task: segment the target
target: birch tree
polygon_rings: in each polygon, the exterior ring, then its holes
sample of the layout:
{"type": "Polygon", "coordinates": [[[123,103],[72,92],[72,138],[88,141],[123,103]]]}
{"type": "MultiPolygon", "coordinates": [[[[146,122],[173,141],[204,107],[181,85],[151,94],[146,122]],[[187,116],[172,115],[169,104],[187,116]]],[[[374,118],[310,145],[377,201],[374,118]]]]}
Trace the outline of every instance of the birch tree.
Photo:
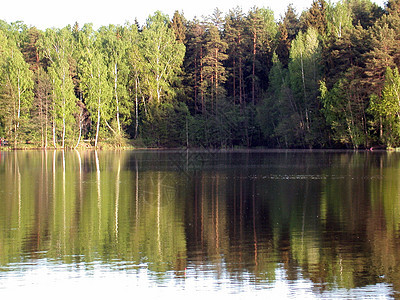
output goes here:
{"type": "Polygon", "coordinates": [[[2,104],[1,112],[7,135],[14,141],[14,147],[18,145],[19,133],[21,130],[21,124],[23,120],[29,117],[28,113],[33,100],[33,74],[28,65],[24,60],[23,56],[16,44],[12,39],[8,38],[0,30],[0,49],[1,77],[2,85],[1,106],[2,104]]]}
{"type": "Polygon", "coordinates": [[[81,84],[81,88],[84,94],[86,106],[91,116],[92,120],[95,124],[95,139],[94,146],[97,147],[102,123],[111,130],[112,129],[108,122],[110,119],[112,92],[112,87],[109,83],[107,76],[107,68],[104,55],[100,50],[96,39],[97,37],[90,24],[86,24],[81,32],[80,40],[81,54],[79,64],[81,84]]]}
{"type": "Polygon", "coordinates": [[[109,83],[113,86],[113,96],[112,109],[113,119],[115,115],[116,133],[119,136],[123,135],[122,132],[122,123],[121,116],[124,116],[124,121],[128,120],[130,115],[129,102],[129,97],[127,89],[129,68],[128,67],[128,54],[127,56],[128,48],[131,46],[127,37],[127,32],[129,29],[119,26],[109,25],[111,26],[100,28],[98,35],[100,40],[101,49],[103,53],[108,70],[109,83]]]}
{"type": "Polygon", "coordinates": [[[173,30],[169,25],[169,21],[167,16],[158,11],[154,15],[148,18],[145,26],[141,34],[142,38],[142,46],[145,62],[145,68],[148,72],[146,81],[149,100],[159,105],[164,101],[171,97],[174,93],[172,86],[177,74],[181,71],[181,67],[185,52],[185,47],[182,43],[177,41],[173,30]]]}
{"type": "Polygon", "coordinates": [[[320,79],[321,73],[320,61],[321,57],[317,30],[313,28],[309,28],[306,33],[299,32],[297,38],[293,41],[290,53],[289,71],[290,87],[295,98],[300,120],[298,127],[300,129],[307,135],[311,134],[314,120],[313,117],[319,113],[318,94],[318,84],[320,79]]]}
{"type": "Polygon", "coordinates": [[[57,145],[58,137],[61,136],[61,148],[66,147],[66,136],[72,137],[75,124],[75,120],[73,116],[77,109],[77,99],[74,93],[74,86],[70,70],[70,66],[74,47],[71,30],[67,27],[59,30],[48,29],[39,41],[40,47],[45,58],[49,61],[50,65],[48,69],[53,90],[52,114],[52,125],[53,145],[56,149],[57,145]],[[61,126],[61,130],[57,129],[61,126]]]}
{"type": "Polygon", "coordinates": [[[128,62],[131,75],[129,79],[133,80],[131,92],[134,99],[135,124],[134,127],[134,138],[138,138],[139,124],[139,106],[140,98],[142,101],[142,105],[146,114],[147,111],[144,93],[142,87],[142,79],[144,72],[144,59],[142,51],[140,51],[139,44],[140,38],[137,26],[133,25],[127,29],[126,33],[127,37],[126,36],[127,42],[130,46],[127,50],[128,62]]]}
{"type": "Polygon", "coordinates": [[[383,88],[381,97],[373,96],[371,99],[370,108],[374,115],[377,122],[382,122],[382,131],[383,129],[382,139],[385,144],[390,147],[395,147],[400,145],[400,76],[397,67],[393,69],[388,67],[385,74],[385,83],[383,88]]]}

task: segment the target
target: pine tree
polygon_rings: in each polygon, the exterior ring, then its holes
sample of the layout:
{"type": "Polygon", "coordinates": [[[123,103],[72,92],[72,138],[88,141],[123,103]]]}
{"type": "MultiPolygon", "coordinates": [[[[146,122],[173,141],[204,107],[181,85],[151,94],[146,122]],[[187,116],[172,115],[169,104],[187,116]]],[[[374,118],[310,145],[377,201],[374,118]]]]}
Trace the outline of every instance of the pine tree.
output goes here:
{"type": "Polygon", "coordinates": [[[368,85],[372,93],[380,96],[383,87],[387,68],[393,68],[397,66],[396,62],[400,63],[400,55],[397,50],[399,44],[399,40],[396,41],[394,29],[389,28],[388,24],[383,24],[383,27],[375,26],[373,31],[371,44],[373,49],[365,55],[367,60],[364,70],[365,76],[364,82],[368,85]]]}
{"type": "Polygon", "coordinates": [[[223,84],[226,80],[226,71],[223,63],[227,58],[225,52],[227,48],[227,44],[221,38],[220,32],[216,26],[210,24],[204,41],[204,48],[205,52],[202,61],[202,76],[204,79],[202,88],[203,87],[207,96],[211,102],[211,110],[218,114],[218,101],[225,97],[225,91],[223,84]]]}
{"type": "Polygon", "coordinates": [[[325,90],[323,100],[326,99],[325,106],[325,113],[327,120],[334,132],[334,139],[350,147],[368,147],[371,141],[368,125],[369,119],[366,111],[370,101],[371,91],[366,84],[363,71],[366,65],[366,54],[370,52],[371,48],[370,35],[360,25],[355,28],[344,31],[341,38],[335,38],[333,43],[325,50],[324,59],[328,64],[325,68],[324,81],[325,90]],[[337,127],[337,124],[345,125],[345,128],[341,127],[337,127]],[[342,120],[333,122],[328,120],[342,120]],[[328,105],[326,103],[332,103],[328,105]]]}
{"type": "Polygon", "coordinates": [[[227,80],[228,94],[233,100],[234,104],[238,103],[243,110],[244,102],[244,87],[245,89],[244,75],[245,47],[245,37],[244,28],[245,22],[243,12],[238,8],[233,10],[227,15],[224,28],[224,37],[227,43],[228,48],[227,51],[228,57],[227,62],[229,78],[227,80]]]}
{"type": "Polygon", "coordinates": [[[256,102],[256,84],[259,81],[256,75],[256,65],[258,65],[257,55],[259,55],[259,52],[262,45],[263,25],[263,19],[260,10],[255,8],[250,11],[247,20],[247,28],[248,34],[247,36],[249,40],[249,52],[251,64],[251,99],[253,106],[256,102]]]}
{"type": "Polygon", "coordinates": [[[305,24],[306,28],[308,28],[312,27],[316,29],[321,36],[324,36],[326,32],[327,23],[326,14],[327,4],[325,0],[314,0],[311,7],[306,13],[305,20],[305,24]]]}
{"type": "Polygon", "coordinates": [[[186,26],[185,28],[186,21],[183,15],[183,12],[182,14],[175,10],[174,15],[171,21],[171,26],[175,34],[176,40],[181,43],[185,43],[186,39],[186,26]]]}
{"type": "Polygon", "coordinates": [[[281,61],[284,67],[287,68],[289,61],[289,54],[292,42],[296,37],[300,29],[299,19],[298,18],[292,4],[290,4],[287,9],[283,18],[279,24],[279,37],[276,52],[280,61],[281,61]]]}
{"type": "Polygon", "coordinates": [[[194,112],[200,111],[204,114],[206,110],[205,95],[205,91],[203,88],[203,58],[205,54],[204,45],[204,41],[206,29],[204,24],[196,19],[188,23],[187,35],[186,50],[184,62],[184,84],[186,92],[193,101],[188,103],[189,107],[194,107],[194,112]]]}

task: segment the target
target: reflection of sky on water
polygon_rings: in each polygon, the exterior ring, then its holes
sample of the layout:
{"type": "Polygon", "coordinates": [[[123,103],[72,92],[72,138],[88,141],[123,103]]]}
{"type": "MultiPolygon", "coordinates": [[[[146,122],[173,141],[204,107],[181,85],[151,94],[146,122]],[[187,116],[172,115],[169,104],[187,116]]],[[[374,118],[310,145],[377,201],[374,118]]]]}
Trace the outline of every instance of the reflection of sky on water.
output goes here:
{"type": "Polygon", "coordinates": [[[0,163],[0,195],[10,195],[0,201],[0,300],[41,294],[46,299],[81,298],[84,294],[92,299],[109,297],[126,298],[146,297],[151,298],[171,297],[178,298],[262,299],[389,298],[399,289],[399,246],[400,186],[398,182],[400,157],[372,155],[329,155],[321,153],[306,155],[243,155],[198,156],[191,162],[179,153],[171,158],[170,154],[125,152],[121,153],[107,152],[54,152],[50,153],[18,152],[1,156],[8,158],[0,163]]]}
{"type": "MultiPolygon", "coordinates": [[[[174,299],[322,299],[359,299],[363,298],[386,299],[392,298],[394,294],[392,287],[385,283],[350,289],[338,288],[320,292],[315,292],[315,284],[304,278],[299,270],[297,280],[293,281],[286,278],[286,272],[282,266],[278,267],[275,271],[275,280],[270,283],[254,283],[254,277],[251,273],[243,274],[240,282],[230,280],[229,275],[224,266],[220,266],[219,272],[212,270],[199,270],[189,267],[182,276],[177,277],[174,272],[163,273],[163,280],[157,277],[143,265],[120,271],[117,266],[98,262],[77,264],[53,264],[43,259],[33,263],[15,264],[8,267],[10,271],[0,274],[0,297],[3,299],[30,298],[37,295],[41,299],[78,299],[84,296],[88,296],[92,299],[100,299],[113,298],[122,299],[144,297],[149,299],[170,297],[174,299]]],[[[125,262],[125,267],[129,266],[129,262],[125,262]]]]}

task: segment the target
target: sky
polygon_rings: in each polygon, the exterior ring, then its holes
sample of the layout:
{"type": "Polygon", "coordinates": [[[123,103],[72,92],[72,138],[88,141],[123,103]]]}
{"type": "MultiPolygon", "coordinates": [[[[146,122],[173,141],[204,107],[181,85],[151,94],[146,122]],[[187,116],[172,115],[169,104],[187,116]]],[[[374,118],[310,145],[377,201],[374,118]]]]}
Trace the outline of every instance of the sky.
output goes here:
{"type": "MultiPolygon", "coordinates": [[[[53,27],[58,28],[62,28],[69,24],[73,25],[76,21],[81,26],[86,23],[93,23],[95,28],[103,25],[116,24],[122,25],[127,22],[132,23],[137,19],[140,24],[144,24],[147,17],[158,10],[172,17],[175,10],[183,12],[185,17],[190,20],[197,16],[200,20],[202,16],[211,15],[217,6],[224,13],[237,6],[241,7],[245,13],[253,6],[269,8],[274,11],[277,21],[284,13],[291,2],[299,13],[311,6],[313,0],[224,0],[220,1],[210,0],[197,0],[193,1],[183,0],[143,0],[139,1],[131,0],[66,0],[62,1],[58,0],[13,0],[2,3],[0,11],[0,19],[9,22],[22,21],[29,26],[35,26],[42,30],[53,27]]],[[[375,0],[379,5],[383,6],[383,0],[375,0]]]]}

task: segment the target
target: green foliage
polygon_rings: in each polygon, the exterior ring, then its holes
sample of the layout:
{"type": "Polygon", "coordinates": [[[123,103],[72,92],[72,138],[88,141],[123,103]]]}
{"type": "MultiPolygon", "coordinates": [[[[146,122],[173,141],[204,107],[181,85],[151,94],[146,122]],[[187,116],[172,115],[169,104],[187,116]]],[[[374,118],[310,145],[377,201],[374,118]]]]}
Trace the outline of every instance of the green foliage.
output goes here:
{"type": "Polygon", "coordinates": [[[151,107],[151,115],[148,115],[143,122],[143,126],[141,133],[145,141],[149,146],[162,147],[179,147],[187,144],[188,124],[190,121],[190,116],[186,105],[182,103],[164,103],[156,107],[151,107]]]}
{"type": "Polygon", "coordinates": [[[392,147],[398,147],[400,144],[400,76],[397,67],[393,71],[391,68],[387,68],[385,75],[385,81],[382,93],[382,97],[372,96],[370,105],[370,109],[374,116],[376,121],[382,128],[381,138],[383,143],[387,146],[392,147]]]}
{"type": "Polygon", "coordinates": [[[313,136],[314,132],[318,130],[319,107],[318,96],[318,83],[321,77],[321,54],[317,30],[311,26],[304,35],[301,31],[293,42],[290,53],[289,74],[289,86],[293,94],[293,98],[297,122],[292,125],[298,126],[302,133],[303,137],[303,144],[311,145],[316,142],[313,136]]]}
{"type": "MultiPolygon", "coordinates": [[[[10,37],[6,37],[2,31],[0,31],[0,69],[1,91],[0,103],[1,103],[1,118],[6,136],[9,140],[14,142],[15,147],[21,138],[19,134],[26,133],[29,116],[29,110],[32,104],[33,98],[33,74],[28,65],[25,61],[21,52],[17,46],[15,41],[10,37]]],[[[26,138],[25,134],[22,138],[26,138]]]]}
{"type": "Polygon", "coordinates": [[[130,68],[129,70],[129,60],[128,51],[130,47],[130,33],[128,28],[110,25],[111,26],[99,28],[98,37],[105,63],[108,70],[108,79],[109,85],[113,87],[113,100],[110,104],[110,117],[112,116],[111,122],[115,121],[116,125],[115,135],[124,136],[122,124],[128,125],[129,123],[132,104],[129,100],[128,85],[130,68]]]}
{"type": "Polygon", "coordinates": [[[74,43],[72,33],[68,27],[59,30],[47,29],[45,33],[41,37],[38,43],[43,55],[49,62],[49,66],[47,70],[51,81],[53,90],[51,114],[52,122],[53,144],[56,148],[57,140],[61,137],[61,147],[72,146],[75,135],[75,122],[74,115],[77,109],[77,99],[74,92],[74,84],[70,70],[73,59],[74,43]]]}
{"type": "Polygon", "coordinates": [[[86,25],[82,33],[81,42],[82,51],[79,63],[79,67],[81,71],[81,88],[84,93],[86,106],[92,117],[92,122],[94,122],[96,127],[95,136],[95,147],[97,147],[100,131],[100,126],[104,127],[111,118],[111,107],[110,103],[112,98],[112,88],[108,79],[108,74],[104,54],[99,51],[99,47],[96,46],[98,41],[93,34],[91,27],[86,25]]]}
{"type": "Polygon", "coordinates": [[[374,144],[397,145],[396,128],[397,121],[383,115],[390,106],[386,69],[396,70],[400,65],[400,55],[398,49],[400,21],[398,0],[389,1],[384,10],[369,0],[345,0],[333,3],[322,0],[316,0],[299,18],[293,6],[289,5],[282,19],[277,23],[270,9],[254,7],[245,13],[236,7],[225,16],[217,8],[209,18],[186,20],[182,13],[175,12],[172,19],[158,11],[148,18],[145,25],[133,24],[103,26],[96,31],[89,23],[80,28],[78,24],[61,29],[48,29],[44,32],[29,27],[20,22],[9,24],[0,21],[1,108],[0,113],[0,131],[15,141],[28,139],[48,148],[53,140],[53,147],[75,147],[84,139],[89,139],[96,146],[101,142],[123,144],[125,138],[137,139],[151,146],[177,146],[224,147],[247,146],[311,148],[336,147],[368,147],[374,144]],[[15,96],[15,78],[20,69],[26,85],[19,111],[15,96]]]}
{"type": "Polygon", "coordinates": [[[159,11],[147,19],[146,25],[143,29],[141,36],[141,48],[143,52],[144,62],[144,69],[147,73],[145,77],[145,85],[149,101],[158,104],[162,102],[170,100],[174,95],[174,91],[172,85],[180,71],[185,51],[185,46],[176,40],[174,32],[169,26],[169,19],[159,11]]]}
{"type": "Polygon", "coordinates": [[[349,1],[343,0],[333,4],[329,3],[327,7],[327,29],[329,34],[333,35],[338,38],[342,37],[344,31],[352,27],[353,27],[353,21],[352,12],[350,6],[349,1]]]}

